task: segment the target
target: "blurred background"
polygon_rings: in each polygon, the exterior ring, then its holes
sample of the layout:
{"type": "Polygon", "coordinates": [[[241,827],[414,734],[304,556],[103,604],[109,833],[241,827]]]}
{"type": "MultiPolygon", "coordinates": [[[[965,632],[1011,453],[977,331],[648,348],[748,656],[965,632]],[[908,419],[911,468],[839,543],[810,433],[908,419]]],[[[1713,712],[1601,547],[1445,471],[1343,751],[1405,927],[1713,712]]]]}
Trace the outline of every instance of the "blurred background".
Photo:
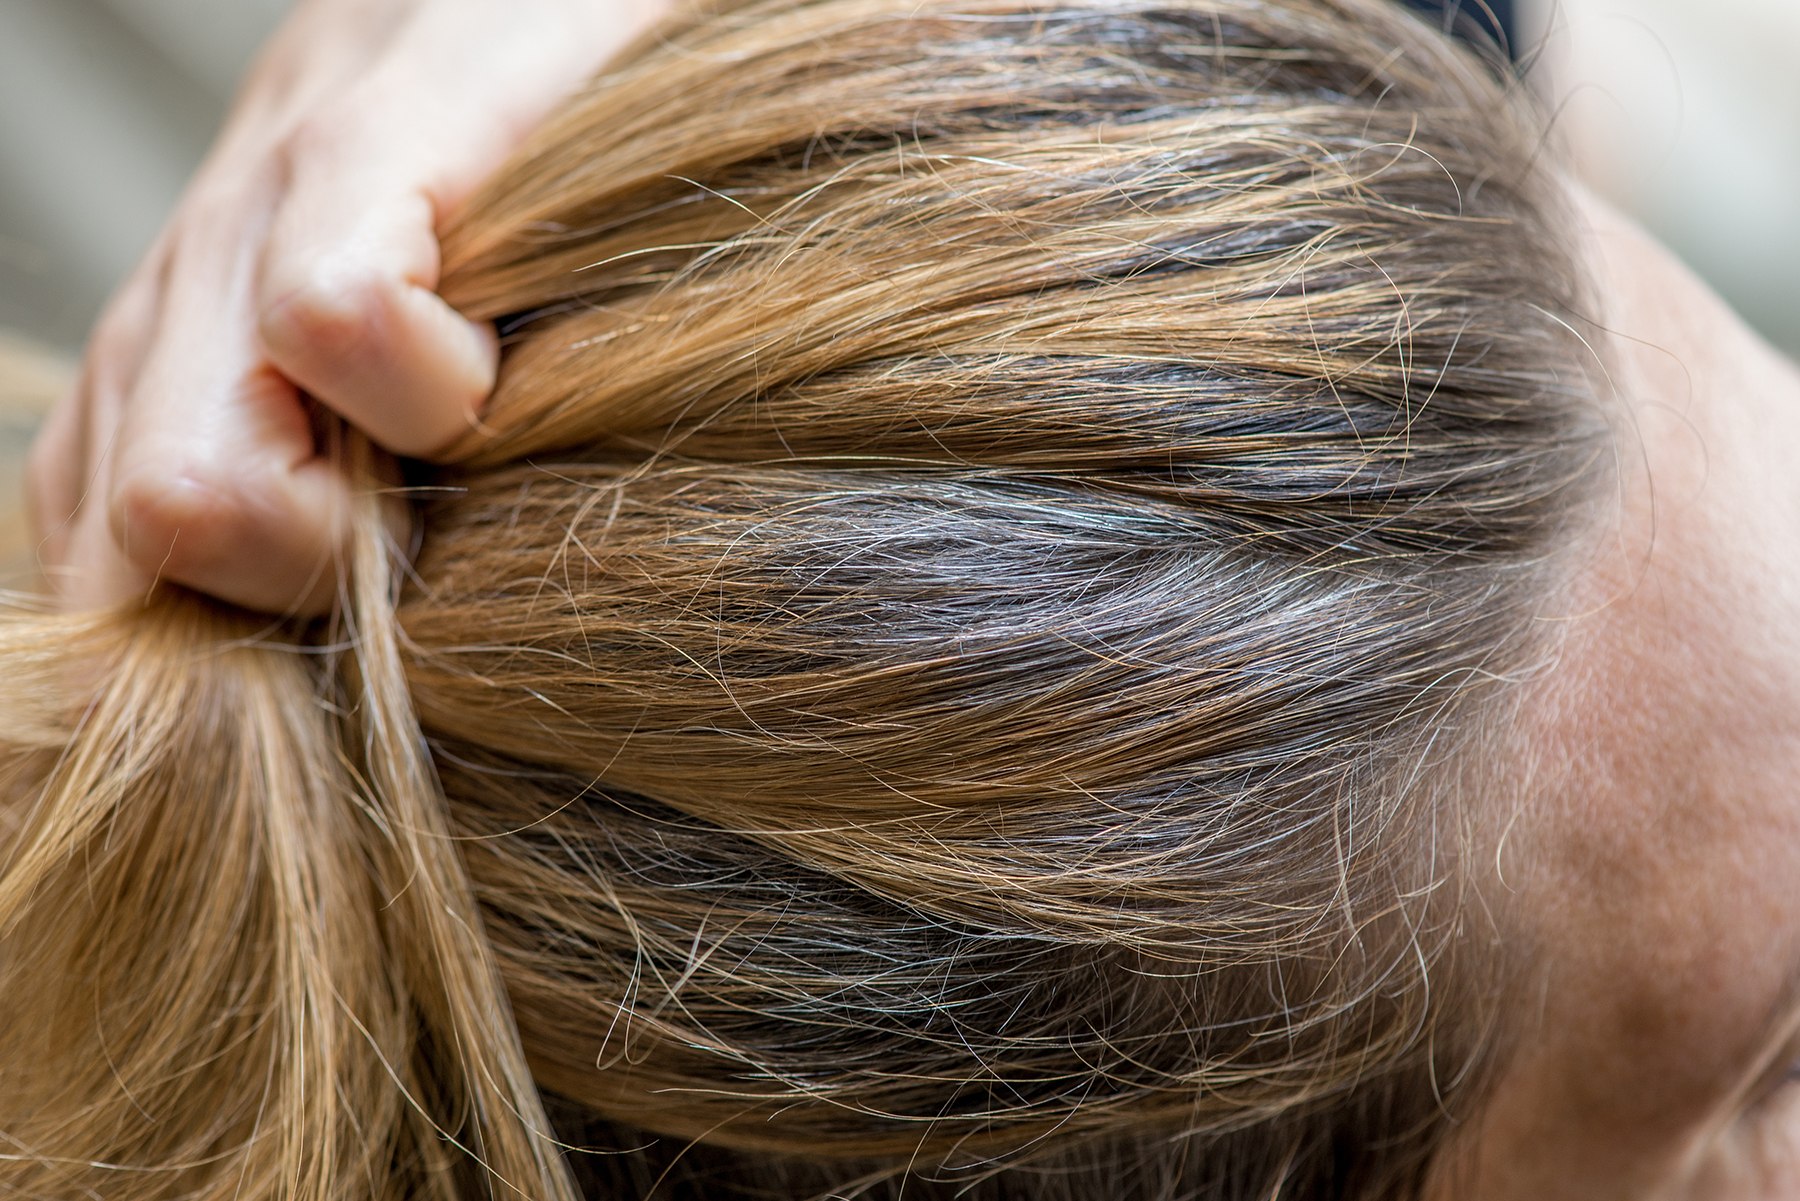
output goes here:
{"type": "Polygon", "coordinates": [[[0,324],[67,352],[79,346],[100,304],[148,246],[213,137],[243,68],[291,4],[291,0],[0,0],[0,324]]]}
{"type": "MultiPolygon", "coordinates": [[[[293,0],[0,0],[0,545],[15,538],[6,503],[16,494],[17,459],[43,406],[60,388],[101,303],[151,241],[217,129],[240,74],[293,0]]],[[[1800,0],[1516,0],[1509,13],[1527,78],[1549,107],[1578,172],[1670,244],[1775,344],[1800,354],[1800,0]]]]}
{"type": "Polygon", "coordinates": [[[1800,0],[1538,0],[1520,5],[1517,23],[1529,81],[1546,99],[1578,172],[1593,186],[1636,217],[1689,263],[1775,344],[1800,358],[1800,0]]]}

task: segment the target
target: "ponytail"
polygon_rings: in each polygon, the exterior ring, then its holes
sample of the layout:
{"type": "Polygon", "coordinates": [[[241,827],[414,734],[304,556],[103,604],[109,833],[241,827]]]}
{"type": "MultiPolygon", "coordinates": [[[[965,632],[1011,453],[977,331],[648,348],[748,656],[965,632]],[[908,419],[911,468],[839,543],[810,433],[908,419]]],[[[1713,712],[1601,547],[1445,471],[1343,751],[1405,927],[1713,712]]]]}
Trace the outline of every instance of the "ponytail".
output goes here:
{"type": "Polygon", "coordinates": [[[0,668],[13,683],[6,707],[12,828],[0,864],[0,1189],[11,1195],[112,1198],[298,1198],[514,1196],[572,1201],[574,1196],[529,1075],[402,676],[382,497],[368,488],[355,516],[349,593],[338,646],[169,588],[105,616],[15,619],[0,635],[0,668]]]}

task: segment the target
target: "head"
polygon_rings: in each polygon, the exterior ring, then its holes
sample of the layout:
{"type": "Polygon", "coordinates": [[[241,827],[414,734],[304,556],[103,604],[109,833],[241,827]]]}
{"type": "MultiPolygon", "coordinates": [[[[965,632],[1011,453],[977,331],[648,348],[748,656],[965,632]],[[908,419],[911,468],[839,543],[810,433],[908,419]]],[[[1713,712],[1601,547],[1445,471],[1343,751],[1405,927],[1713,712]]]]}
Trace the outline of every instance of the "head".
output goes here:
{"type": "Polygon", "coordinates": [[[1438,1165],[1463,1173],[1444,1180],[1444,1196],[1753,1199],[1792,1196],[1800,1182],[1800,813],[1793,781],[1800,762],[1800,492],[1792,465],[1800,451],[1800,376],[1661,247],[1600,203],[1581,199],[1577,227],[1597,296],[1592,336],[1604,367],[1613,485],[1557,621],[1564,629],[1555,665],[1517,693],[1516,791],[1487,818],[1503,823],[1483,895],[1499,899],[1514,982],[1508,1009],[1514,1044],[1493,1092],[1438,1165]]]}
{"type": "MultiPolygon", "coordinates": [[[[1587,210],[1545,167],[1530,110],[1478,60],[1383,1],[889,8],[841,0],[726,10],[669,27],[574,102],[446,233],[445,295],[509,339],[500,392],[451,465],[414,474],[418,545],[398,572],[382,539],[394,494],[370,488],[343,610],[334,621],[287,628],[170,593],[140,611],[10,626],[13,833],[0,893],[9,1014],[11,1188],[116,1195],[462,1196],[488,1186],[568,1197],[571,1166],[595,1194],[1372,1197],[1533,1187],[1527,1161],[1578,1124],[1644,1172],[1670,1136],[1632,1143],[1651,1048],[1718,1007],[1654,969],[1670,847],[1721,853],[1735,825],[1694,807],[1698,834],[1644,816],[1651,794],[1739,731],[1784,730],[1778,714],[1697,734],[1695,705],[1743,689],[1647,661],[1633,633],[1730,577],[1708,568],[1646,609],[1642,581],[1721,536],[1650,537],[1638,497],[1662,472],[1627,346],[1606,336],[1621,268],[1592,251],[1587,210]]],[[[1660,1109],[1688,1138],[1723,1112],[1694,1067],[1692,1106],[1660,1109]]],[[[1690,1060],[1749,1054],[1727,1032],[1690,1060]]]]}

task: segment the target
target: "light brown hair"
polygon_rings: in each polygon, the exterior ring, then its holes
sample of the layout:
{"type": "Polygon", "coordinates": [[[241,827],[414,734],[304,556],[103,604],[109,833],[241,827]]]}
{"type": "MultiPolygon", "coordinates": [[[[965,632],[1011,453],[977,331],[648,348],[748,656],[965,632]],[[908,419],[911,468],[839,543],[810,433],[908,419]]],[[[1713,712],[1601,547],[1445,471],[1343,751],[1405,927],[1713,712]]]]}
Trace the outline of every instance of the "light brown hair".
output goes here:
{"type": "MultiPolygon", "coordinates": [[[[1596,434],[1567,314],[1580,290],[1528,115],[1487,65],[1382,0],[820,3],[731,7],[672,22],[573,102],[446,232],[444,294],[509,339],[500,391],[450,467],[411,470],[421,543],[396,557],[382,533],[393,490],[366,488],[344,604],[328,623],[267,622],[165,589],[132,611],[0,626],[13,820],[0,887],[0,1182],[14,1194],[121,1198],[574,1196],[778,1194],[1114,1198],[1369,1196],[1406,1192],[1481,1077],[1489,957],[1469,952],[1457,868],[1488,710],[1542,649],[1532,621],[1585,496],[1596,434]]],[[[374,480],[365,448],[347,443],[346,468],[374,480]]]]}

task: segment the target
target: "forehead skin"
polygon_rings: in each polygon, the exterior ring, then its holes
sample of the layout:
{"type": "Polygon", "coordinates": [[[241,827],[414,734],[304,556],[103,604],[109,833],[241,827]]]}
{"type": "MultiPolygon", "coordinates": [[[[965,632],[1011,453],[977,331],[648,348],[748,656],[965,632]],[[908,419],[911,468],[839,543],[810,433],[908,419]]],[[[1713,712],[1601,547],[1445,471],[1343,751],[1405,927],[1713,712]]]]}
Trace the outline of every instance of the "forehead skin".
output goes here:
{"type": "Polygon", "coordinates": [[[1610,412],[1619,479],[1560,620],[1568,637],[1556,664],[1525,689],[1529,776],[1481,890],[1499,900],[1510,950],[1523,964],[1508,1013],[1518,1041],[1490,1103],[1440,1168],[1435,1195],[1491,1201],[1797,1198],[1800,1187],[1800,1082],[1779,1083],[1800,1045],[1800,761],[1800,376],[1666,252],[1623,219],[1586,197],[1579,202],[1608,335],[1603,354],[1619,399],[1610,412]]]}

